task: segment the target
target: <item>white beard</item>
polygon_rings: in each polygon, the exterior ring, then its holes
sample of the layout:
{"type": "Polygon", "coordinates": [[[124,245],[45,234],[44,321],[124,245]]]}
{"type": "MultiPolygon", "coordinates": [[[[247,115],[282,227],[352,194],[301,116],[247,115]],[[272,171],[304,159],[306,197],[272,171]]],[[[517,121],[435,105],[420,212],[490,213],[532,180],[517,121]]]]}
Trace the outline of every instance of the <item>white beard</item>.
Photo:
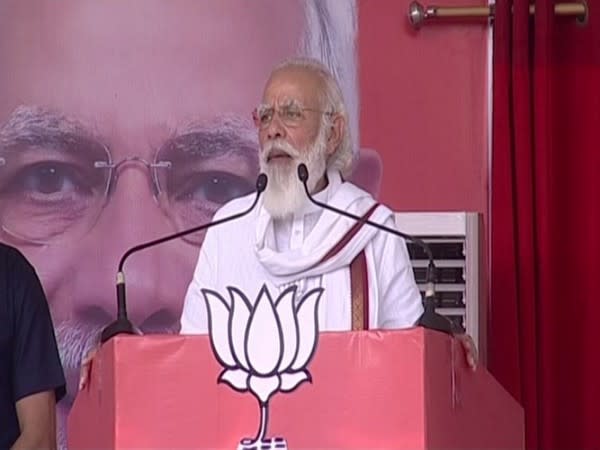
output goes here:
{"type": "Polygon", "coordinates": [[[292,215],[302,209],[308,201],[304,187],[297,174],[297,168],[300,163],[306,164],[309,175],[307,183],[310,192],[313,192],[317,184],[325,175],[327,162],[326,151],[326,128],[323,126],[313,145],[304,151],[300,151],[284,140],[276,140],[267,142],[262,150],[260,158],[260,170],[268,176],[267,186],[263,196],[263,204],[266,210],[275,218],[279,219],[292,215]],[[290,160],[267,163],[269,156],[273,150],[282,151],[290,155],[290,160]]]}

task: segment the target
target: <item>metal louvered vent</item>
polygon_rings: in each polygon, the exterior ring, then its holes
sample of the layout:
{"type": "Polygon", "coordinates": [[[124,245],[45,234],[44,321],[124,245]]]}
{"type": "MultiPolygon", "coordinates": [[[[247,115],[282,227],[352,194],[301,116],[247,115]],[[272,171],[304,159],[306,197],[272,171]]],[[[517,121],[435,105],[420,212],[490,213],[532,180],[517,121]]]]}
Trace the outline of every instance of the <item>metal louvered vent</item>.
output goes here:
{"type": "MultiPolygon", "coordinates": [[[[431,247],[437,270],[436,298],[437,302],[437,311],[459,324],[473,337],[481,353],[486,348],[485,322],[485,308],[481,301],[481,289],[480,266],[481,262],[480,243],[480,213],[396,213],[396,222],[399,229],[404,232],[421,238],[431,247]]],[[[419,247],[411,243],[407,244],[416,281],[424,296],[426,270],[428,262],[425,252],[419,247]]]]}

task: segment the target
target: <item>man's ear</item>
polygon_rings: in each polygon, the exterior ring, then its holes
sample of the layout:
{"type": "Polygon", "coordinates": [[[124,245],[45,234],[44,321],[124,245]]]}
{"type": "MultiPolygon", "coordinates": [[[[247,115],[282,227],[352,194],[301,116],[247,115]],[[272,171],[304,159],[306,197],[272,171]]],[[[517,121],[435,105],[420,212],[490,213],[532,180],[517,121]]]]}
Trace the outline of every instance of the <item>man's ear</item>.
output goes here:
{"type": "Polygon", "coordinates": [[[367,148],[361,148],[359,152],[359,158],[348,180],[370,193],[374,198],[378,198],[380,191],[382,176],[382,161],[380,156],[375,150],[367,148]]]}
{"type": "Polygon", "coordinates": [[[326,152],[327,156],[331,156],[336,150],[339,146],[342,140],[345,129],[346,124],[343,116],[336,114],[332,122],[329,126],[329,132],[327,138],[327,148],[326,152]]]}

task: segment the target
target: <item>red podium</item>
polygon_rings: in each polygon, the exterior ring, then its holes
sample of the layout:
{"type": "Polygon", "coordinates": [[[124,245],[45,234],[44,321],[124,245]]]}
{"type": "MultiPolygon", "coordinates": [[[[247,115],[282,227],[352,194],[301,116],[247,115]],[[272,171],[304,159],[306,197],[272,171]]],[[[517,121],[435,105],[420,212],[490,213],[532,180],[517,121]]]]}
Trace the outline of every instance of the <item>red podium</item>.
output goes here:
{"type": "MultiPolygon", "coordinates": [[[[285,437],[289,449],[524,449],[524,416],[521,408],[483,368],[472,371],[467,368],[462,347],[449,336],[419,328],[409,330],[321,333],[315,355],[308,367],[313,382],[302,383],[291,393],[277,392],[269,401],[268,435],[285,437]]],[[[156,335],[142,337],[126,336],[116,337],[103,346],[93,363],[89,385],[76,398],[68,421],[69,449],[236,449],[241,439],[255,436],[259,423],[259,403],[249,392],[239,392],[216,380],[223,369],[215,359],[208,336],[182,336],[156,335]]]]}

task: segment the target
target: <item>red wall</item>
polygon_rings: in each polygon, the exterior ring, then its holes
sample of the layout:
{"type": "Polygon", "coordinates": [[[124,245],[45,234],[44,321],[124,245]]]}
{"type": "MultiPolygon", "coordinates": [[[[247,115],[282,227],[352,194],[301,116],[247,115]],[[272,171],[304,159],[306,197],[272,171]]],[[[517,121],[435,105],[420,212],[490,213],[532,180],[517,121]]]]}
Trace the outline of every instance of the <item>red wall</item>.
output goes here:
{"type": "Polygon", "coordinates": [[[407,20],[408,0],[359,0],[359,41],[361,108],[361,146],[377,149],[383,158],[383,180],[380,199],[397,210],[463,210],[487,212],[487,134],[487,27],[486,23],[428,24],[416,32],[407,20]]]}

